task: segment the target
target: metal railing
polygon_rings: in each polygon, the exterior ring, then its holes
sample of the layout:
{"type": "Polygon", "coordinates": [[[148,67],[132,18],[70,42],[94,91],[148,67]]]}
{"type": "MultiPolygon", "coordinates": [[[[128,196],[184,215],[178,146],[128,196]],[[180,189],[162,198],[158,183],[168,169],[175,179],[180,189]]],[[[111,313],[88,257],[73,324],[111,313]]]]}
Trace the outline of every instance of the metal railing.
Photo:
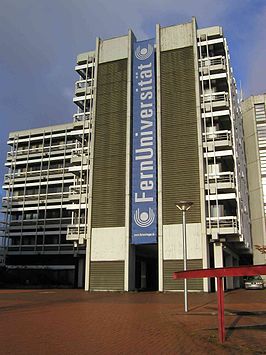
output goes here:
{"type": "Polygon", "coordinates": [[[203,137],[204,141],[210,142],[213,141],[227,141],[228,143],[231,142],[231,131],[227,130],[223,130],[219,131],[215,131],[203,133],[203,137]]]}
{"type": "Polygon", "coordinates": [[[234,184],[235,181],[234,174],[233,172],[222,172],[218,173],[213,173],[205,174],[205,183],[216,183],[214,182],[221,183],[230,183],[234,184]]]}
{"type": "Polygon", "coordinates": [[[216,56],[214,57],[208,57],[201,59],[199,59],[199,67],[206,67],[220,65],[224,66],[226,62],[225,57],[223,56],[216,56]]]}
{"type": "Polygon", "coordinates": [[[201,103],[212,103],[225,102],[227,106],[229,104],[228,95],[228,93],[226,92],[213,92],[215,93],[201,95],[201,103]]]}
{"type": "Polygon", "coordinates": [[[57,193],[40,194],[36,193],[36,194],[27,195],[23,195],[8,197],[3,197],[2,199],[2,203],[6,208],[7,204],[9,206],[13,204],[11,203],[15,203],[21,201],[38,201],[39,199],[40,204],[46,203],[45,202],[46,200],[59,199],[63,198],[67,198],[69,194],[69,192],[55,192],[57,193]]]}
{"type": "Polygon", "coordinates": [[[77,113],[73,115],[74,121],[77,122],[85,120],[89,120],[93,117],[90,116],[92,116],[90,112],[83,112],[81,113],[77,113]]]}
{"type": "Polygon", "coordinates": [[[84,238],[86,231],[86,226],[84,225],[80,225],[78,226],[74,225],[70,225],[69,227],[68,225],[66,239],[77,239],[81,236],[83,236],[84,238]]]}
{"type": "Polygon", "coordinates": [[[69,194],[72,195],[80,194],[81,192],[81,194],[86,193],[87,189],[87,186],[85,185],[72,185],[74,186],[70,186],[69,190],[69,194]]]}
{"type": "Polygon", "coordinates": [[[4,175],[4,180],[6,181],[13,180],[17,178],[25,178],[25,176],[29,177],[46,178],[48,173],[49,175],[49,176],[61,174],[68,172],[68,167],[62,168],[61,166],[60,168],[56,168],[41,170],[35,170],[31,171],[29,170],[26,172],[19,172],[15,173],[7,174],[4,175]]]}
{"type": "Polygon", "coordinates": [[[85,89],[87,86],[87,89],[91,90],[93,86],[94,82],[94,80],[92,79],[88,79],[86,80],[80,80],[75,82],[75,90],[80,89],[85,89]]]}
{"type": "Polygon", "coordinates": [[[235,216],[223,216],[221,217],[209,217],[205,220],[207,220],[207,228],[237,228],[238,226],[237,217],[235,216]]]}
{"type": "Polygon", "coordinates": [[[28,155],[38,153],[54,151],[71,149],[75,144],[76,143],[72,142],[70,143],[64,143],[50,146],[50,145],[45,146],[35,147],[24,149],[20,149],[8,152],[7,155],[7,157],[11,157],[15,155],[17,156],[22,155],[28,155]]]}

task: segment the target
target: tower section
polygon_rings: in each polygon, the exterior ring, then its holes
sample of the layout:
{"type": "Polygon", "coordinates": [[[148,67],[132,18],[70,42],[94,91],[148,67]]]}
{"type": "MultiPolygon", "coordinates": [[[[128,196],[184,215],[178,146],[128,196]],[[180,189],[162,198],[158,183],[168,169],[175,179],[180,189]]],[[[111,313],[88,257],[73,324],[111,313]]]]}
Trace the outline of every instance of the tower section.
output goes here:
{"type": "MultiPolygon", "coordinates": [[[[203,268],[204,248],[206,249],[205,221],[204,199],[203,181],[202,180],[203,172],[201,142],[201,131],[199,107],[199,87],[197,63],[196,24],[193,18],[191,23],[163,28],[157,27],[157,105],[158,127],[158,180],[159,230],[160,290],[167,290],[183,289],[183,283],[179,284],[172,280],[172,272],[183,269],[182,232],[182,214],[176,209],[176,200],[184,200],[193,202],[193,206],[187,214],[187,232],[188,268],[203,268]]],[[[189,289],[203,290],[203,284],[201,280],[192,280],[189,284],[189,289]]]]}

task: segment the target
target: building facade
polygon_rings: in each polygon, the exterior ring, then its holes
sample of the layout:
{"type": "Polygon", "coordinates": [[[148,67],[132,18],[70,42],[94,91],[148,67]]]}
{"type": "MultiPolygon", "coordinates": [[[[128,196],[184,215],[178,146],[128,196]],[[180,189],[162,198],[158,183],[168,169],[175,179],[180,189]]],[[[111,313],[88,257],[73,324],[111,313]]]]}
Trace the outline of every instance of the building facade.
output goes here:
{"type": "Polygon", "coordinates": [[[67,124],[10,133],[8,143],[10,150],[7,155],[6,167],[8,171],[4,178],[4,183],[3,187],[6,191],[6,195],[3,199],[2,206],[5,217],[3,228],[5,239],[5,255],[6,263],[10,274],[12,269],[21,274],[21,281],[26,278],[32,283],[38,283],[38,277],[45,278],[47,283],[74,285],[82,284],[83,280],[77,280],[78,256],[86,253],[84,247],[75,248],[72,243],[66,239],[68,226],[72,223],[69,207],[73,191],[74,177],[71,165],[72,151],[76,149],[76,132],[80,133],[79,127],[74,123],[67,124]]]}
{"type": "MultiPolygon", "coordinates": [[[[246,155],[248,178],[248,184],[250,200],[250,211],[253,245],[261,246],[266,245],[265,215],[266,207],[266,144],[266,132],[265,128],[266,124],[266,94],[261,95],[252,96],[242,102],[243,121],[245,138],[246,155]]],[[[253,254],[254,264],[265,264],[266,260],[266,255],[261,253],[256,247],[254,247],[253,254]]]]}
{"type": "MultiPolygon", "coordinates": [[[[73,124],[74,134],[70,133],[73,146],[69,160],[68,174],[72,173],[68,186],[67,209],[71,220],[66,229],[66,243],[73,243],[72,250],[78,250],[78,263],[84,271],[85,290],[119,290],[152,289],[161,291],[183,289],[183,284],[172,280],[172,272],[183,269],[182,232],[182,215],[176,207],[176,200],[193,201],[193,206],[187,213],[187,244],[188,268],[198,268],[232,266],[245,262],[250,258],[252,250],[242,123],[226,40],[220,27],[198,29],[194,17],[190,23],[162,28],[157,24],[155,40],[137,41],[131,30],[128,35],[105,40],[97,39],[95,50],[78,55],[75,69],[79,76],[75,86],[74,102],[78,107],[73,124]],[[85,267],[83,263],[83,249],[85,253],[85,267]]],[[[193,280],[188,283],[189,290],[210,290],[211,286],[207,281],[193,280]]],[[[226,288],[238,287],[237,279],[227,278],[226,288]]]]}

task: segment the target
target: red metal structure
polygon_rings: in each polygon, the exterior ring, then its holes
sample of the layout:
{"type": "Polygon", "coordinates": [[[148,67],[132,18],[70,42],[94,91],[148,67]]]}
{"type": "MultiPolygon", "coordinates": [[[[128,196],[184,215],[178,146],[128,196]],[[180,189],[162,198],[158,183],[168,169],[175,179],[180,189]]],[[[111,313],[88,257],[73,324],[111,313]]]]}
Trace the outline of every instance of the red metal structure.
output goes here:
{"type": "Polygon", "coordinates": [[[206,278],[210,278],[215,277],[217,280],[217,288],[218,310],[218,323],[219,339],[222,344],[225,340],[224,317],[224,300],[223,281],[223,277],[230,276],[247,276],[266,275],[266,265],[257,265],[255,266],[251,266],[229,267],[221,268],[203,269],[191,270],[187,271],[175,272],[173,274],[173,279],[177,279],[206,278]]]}

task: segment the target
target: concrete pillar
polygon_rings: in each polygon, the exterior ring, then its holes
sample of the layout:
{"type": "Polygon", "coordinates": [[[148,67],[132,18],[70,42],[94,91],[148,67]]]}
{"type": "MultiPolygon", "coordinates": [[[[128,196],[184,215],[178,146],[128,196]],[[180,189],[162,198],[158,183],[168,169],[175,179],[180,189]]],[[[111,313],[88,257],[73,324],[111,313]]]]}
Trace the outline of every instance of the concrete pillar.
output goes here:
{"type": "MultiPolygon", "coordinates": [[[[214,243],[214,267],[216,268],[220,268],[224,266],[223,261],[223,247],[222,243],[214,243]]],[[[215,288],[217,292],[217,281],[215,278],[215,288]]]]}
{"type": "Polygon", "coordinates": [[[214,264],[215,268],[219,268],[224,266],[223,261],[223,247],[222,243],[214,243],[214,264]]]}

